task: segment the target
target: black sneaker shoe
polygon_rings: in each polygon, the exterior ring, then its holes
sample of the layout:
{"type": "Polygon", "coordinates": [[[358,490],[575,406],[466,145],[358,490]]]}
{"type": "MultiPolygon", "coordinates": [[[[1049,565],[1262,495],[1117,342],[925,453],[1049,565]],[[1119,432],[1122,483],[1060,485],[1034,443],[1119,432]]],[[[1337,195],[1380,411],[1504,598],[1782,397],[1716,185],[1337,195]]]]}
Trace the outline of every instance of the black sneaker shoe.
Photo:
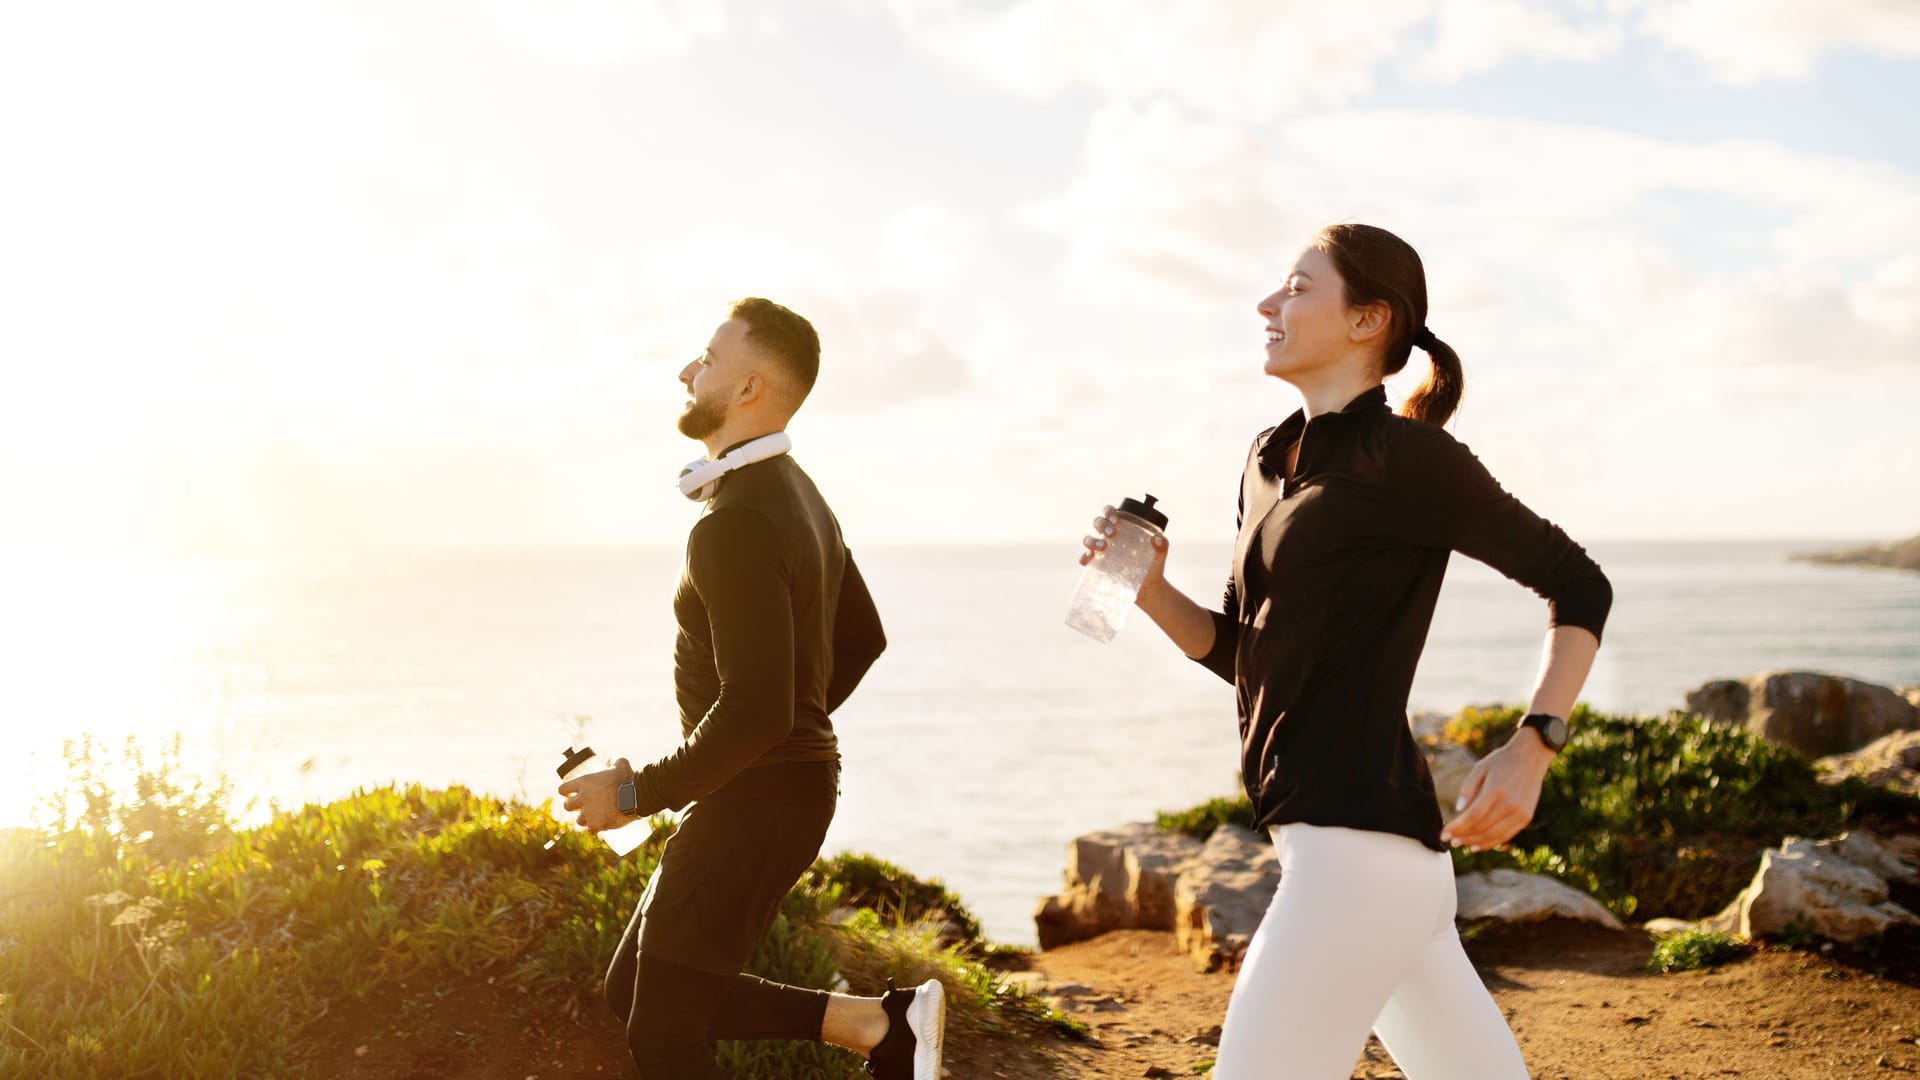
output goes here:
{"type": "Polygon", "coordinates": [[[911,990],[897,990],[889,978],[887,992],[881,1000],[890,1022],[888,1033],[872,1052],[866,1065],[867,1073],[878,1080],[940,1080],[946,1005],[943,985],[938,980],[930,980],[911,990]]]}

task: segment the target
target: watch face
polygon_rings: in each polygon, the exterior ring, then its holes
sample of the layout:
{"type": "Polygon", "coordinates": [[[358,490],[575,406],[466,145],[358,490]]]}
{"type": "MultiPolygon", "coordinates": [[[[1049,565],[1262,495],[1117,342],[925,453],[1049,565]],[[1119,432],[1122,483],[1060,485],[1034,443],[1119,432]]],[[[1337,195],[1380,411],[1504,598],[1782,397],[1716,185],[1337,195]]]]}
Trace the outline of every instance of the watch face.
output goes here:
{"type": "Polygon", "coordinates": [[[1568,739],[1568,730],[1566,722],[1558,717],[1549,717],[1546,722],[1544,732],[1548,741],[1556,750],[1564,747],[1568,739]]]}

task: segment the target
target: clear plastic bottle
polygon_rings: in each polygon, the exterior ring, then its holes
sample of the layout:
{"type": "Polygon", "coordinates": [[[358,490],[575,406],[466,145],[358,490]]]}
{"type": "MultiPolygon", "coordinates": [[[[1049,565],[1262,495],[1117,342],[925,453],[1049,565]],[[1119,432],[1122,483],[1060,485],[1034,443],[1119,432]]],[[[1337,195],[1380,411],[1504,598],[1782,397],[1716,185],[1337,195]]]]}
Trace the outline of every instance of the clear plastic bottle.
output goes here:
{"type": "Polygon", "coordinates": [[[1117,508],[1114,535],[1106,537],[1106,548],[1087,564],[1070,602],[1066,619],[1067,625],[1100,642],[1111,642],[1122,626],[1156,557],[1151,541],[1163,533],[1169,519],[1155,507],[1156,498],[1149,494],[1141,502],[1128,497],[1117,508]]]}
{"type": "MultiPolygon", "coordinates": [[[[625,856],[648,838],[651,833],[651,826],[647,818],[633,818],[627,823],[616,828],[601,831],[597,835],[607,843],[618,856],[625,856]]],[[[600,757],[587,745],[577,751],[570,745],[565,752],[563,763],[555,770],[563,782],[580,775],[611,768],[613,763],[600,757]]],[[[575,824],[575,812],[564,809],[564,798],[556,795],[550,802],[551,811],[556,819],[565,824],[575,824]]]]}

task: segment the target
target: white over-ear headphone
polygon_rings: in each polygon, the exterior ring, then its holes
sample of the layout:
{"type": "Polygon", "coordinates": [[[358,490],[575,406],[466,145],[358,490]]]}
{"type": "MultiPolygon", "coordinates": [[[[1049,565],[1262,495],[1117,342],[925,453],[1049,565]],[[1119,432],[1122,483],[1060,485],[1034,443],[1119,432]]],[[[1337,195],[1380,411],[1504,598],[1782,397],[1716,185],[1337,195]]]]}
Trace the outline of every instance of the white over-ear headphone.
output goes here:
{"type": "Polygon", "coordinates": [[[717,460],[702,459],[689,463],[681,472],[678,485],[683,494],[693,501],[703,502],[715,497],[722,479],[729,473],[745,466],[767,460],[790,452],[792,448],[791,438],[785,432],[777,432],[750,441],[724,454],[717,460]]]}

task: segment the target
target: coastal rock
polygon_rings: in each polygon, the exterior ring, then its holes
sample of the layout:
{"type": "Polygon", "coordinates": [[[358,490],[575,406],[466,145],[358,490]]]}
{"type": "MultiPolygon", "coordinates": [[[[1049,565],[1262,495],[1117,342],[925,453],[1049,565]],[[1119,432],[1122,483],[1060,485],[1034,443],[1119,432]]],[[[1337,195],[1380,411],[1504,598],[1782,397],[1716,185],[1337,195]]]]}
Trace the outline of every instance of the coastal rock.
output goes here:
{"type": "Polygon", "coordinates": [[[1782,935],[1797,925],[1830,940],[1847,943],[1880,934],[1896,924],[1920,924],[1920,917],[1889,900],[1888,874],[1907,881],[1920,871],[1920,844],[1910,844],[1911,837],[1884,838],[1870,833],[1853,833],[1823,842],[1791,837],[1778,848],[1765,852],[1754,879],[1726,910],[1702,923],[1712,928],[1731,929],[1749,938],[1782,935]]]}
{"type": "Polygon", "coordinates": [[[1471,752],[1460,746],[1449,743],[1440,743],[1432,745],[1423,745],[1422,750],[1434,783],[1436,797],[1443,819],[1450,822],[1456,814],[1454,805],[1467,779],[1478,760],[1471,752]]]}
{"type": "Polygon", "coordinates": [[[1752,692],[1746,681],[1731,679],[1712,680],[1685,695],[1688,709],[1714,723],[1730,727],[1744,727],[1751,712],[1752,692]]]}
{"type": "Polygon", "coordinates": [[[1920,537],[1915,537],[1892,545],[1797,555],[1800,561],[1828,564],[1875,566],[1920,571],[1920,537]]]}
{"type": "Polygon", "coordinates": [[[1891,733],[1920,727],[1920,708],[1888,688],[1847,678],[1808,672],[1770,672],[1739,681],[1723,680],[1708,683],[1686,695],[1689,708],[1715,723],[1744,728],[1771,741],[1813,757],[1851,752],[1891,733]]]}
{"type": "Polygon", "coordinates": [[[1885,837],[1868,830],[1855,830],[1816,846],[1872,871],[1890,881],[1920,885],[1920,835],[1909,834],[1885,837]]]}
{"type": "Polygon", "coordinates": [[[1642,924],[1641,929],[1647,933],[1656,937],[1665,937],[1701,929],[1703,925],[1699,922],[1673,918],[1657,918],[1642,924]]]}
{"type": "Polygon", "coordinates": [[[1852,753],[1831,755],[1817,759],[1815,765],[1821,769],[1821,778],[1828,782],[1837,782],[1847,777],[1857,776],[1873,784],[1920,795],[1920,730],[1899,732],[1883,737],[1852,753]]]}
{"type": "Polygon", "coordinates": [[[1445,742],[1445,730],[1452,718],[1450,714],[1428,711],[1409,714],[1409,725],[1412,733],[1417,741],[1423,744],[1431,744],[1445,742]]]}
{"type": "Polygon", "coordinates": [[[1625,929],[1619,919],[1592,897],[1557,880],[1543,876],[1504,868],[1458,876],[1456,880],[1458,910],[1456,917],[1463,920],[1492,919],[1507,922],[1531,922],[1557,917],[1593,922],[1612,929],[1625,929]]]}
{"type": "Polygon", "coordinates": [[[1138,928],[1172,930],[1175,919],[1174,893],[1177,876],[1202,850],[1201,842],[1185,835],[1160,831],[1154,823],[1136,823],[1080,837],[1069,844],[1064,893],[1043,898],[1034,914],[1040,947],[1046,949],[1096,936],[1114,929],[1138,928]]]}
{"type": "Polygon", "coordinates": [[[1193,864],[1180,876],[1175,891],[1177,944],[1202,972],[1237,964],[1268,906],[1281,877],[1272,845],[1260,833],[1228,824],[1215,830],[1193,864]]]}

